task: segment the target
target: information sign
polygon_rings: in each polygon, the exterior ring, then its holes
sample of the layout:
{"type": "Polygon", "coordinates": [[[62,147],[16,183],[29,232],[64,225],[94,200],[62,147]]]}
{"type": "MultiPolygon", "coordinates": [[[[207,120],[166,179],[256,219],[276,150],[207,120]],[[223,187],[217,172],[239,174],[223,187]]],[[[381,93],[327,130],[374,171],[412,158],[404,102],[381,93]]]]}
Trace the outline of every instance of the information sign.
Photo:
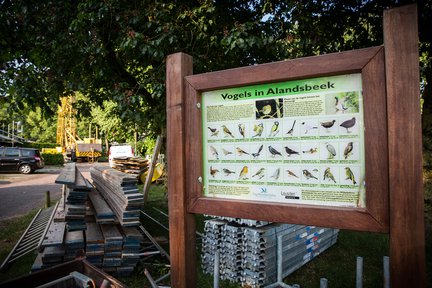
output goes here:
{"type": "Polygon", "coordinates": [[[365,162],[364,119],[361,73],[351,74],[249,86],[202,92],[202,110],[204,189],[203,196],[208,197],[328,206],[365,208],[366,204],[365,197],[365,162]]]}

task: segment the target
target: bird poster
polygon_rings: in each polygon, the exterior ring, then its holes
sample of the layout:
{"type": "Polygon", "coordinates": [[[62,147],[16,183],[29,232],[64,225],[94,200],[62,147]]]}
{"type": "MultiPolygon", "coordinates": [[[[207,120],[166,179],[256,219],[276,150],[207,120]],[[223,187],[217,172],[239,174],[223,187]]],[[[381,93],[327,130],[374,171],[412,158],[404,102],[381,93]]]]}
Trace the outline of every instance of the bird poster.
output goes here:
{"type": "Polygon", "coordinates": [[[202,113],[203,145],[202,149],[204,196],[220,198],[345,207],[365,207],[366,188],[365,179],[365,156],[362,83],[361,73],[256,85],[203,92],[201,105],[202,113]]]}

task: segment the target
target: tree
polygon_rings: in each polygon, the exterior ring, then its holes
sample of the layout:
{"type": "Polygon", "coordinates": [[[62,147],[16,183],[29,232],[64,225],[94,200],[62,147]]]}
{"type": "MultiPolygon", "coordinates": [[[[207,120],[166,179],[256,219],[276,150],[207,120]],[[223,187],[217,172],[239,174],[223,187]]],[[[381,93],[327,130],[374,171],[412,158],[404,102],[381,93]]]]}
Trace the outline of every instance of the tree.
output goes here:
{"type": "MultiPolygon", "coordinates": [[[[405,1],[343,1],[339,0],[321,1],[276,1],[272,0],[240,1],[236,0],[170,1],[80,0],[42,1],[4,0],[0,2],[1,39],[0,44],[0,95],[11,95],[6,99],[15,108],[23,108],[23,103],[36,103],[45,111],[55,111],[58,97],[78,90],[88,97],[92,103],[101,106],[107,100],[113,101],[117,106],[118,117],[136,123],[141,131],[145,129],[157,134],[161,132],[165,123],[164,105],[165,57],[174,52],[186,52],[194,57],[194,72],[197,73],[324,53],[333,52],[382,44],[382,13],[385,8],[405,4],[405,1]]],[[[420,44],[422,59],[422,74],[425,86],[425,111],[429,111],[431,104],[429,90],[431,63],[429,22],[431,11],[430,1],[419,1],[420,44]]],[[[77,102],[80,113],[88,115],[91,109],[88,104],[77,102]]]]}

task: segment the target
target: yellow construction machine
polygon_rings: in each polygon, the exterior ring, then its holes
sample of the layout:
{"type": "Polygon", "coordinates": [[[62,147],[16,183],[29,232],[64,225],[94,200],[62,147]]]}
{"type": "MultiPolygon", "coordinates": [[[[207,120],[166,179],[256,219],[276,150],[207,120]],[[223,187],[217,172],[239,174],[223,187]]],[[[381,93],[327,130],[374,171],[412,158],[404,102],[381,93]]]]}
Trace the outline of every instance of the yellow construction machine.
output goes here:
{"type": "Polygon", "coordinates": [[[84,160],[91,162],[95,161],[102,156],[102,143],[101,139],[97,139],[97,132],[96,134],[96,138],[84,138],[83,140],[76,134],[76,109],[72,106],[75,101],[75,96],[61,97],[61,104],[58,110],[57,137],[57,143],[61,145],[62,153],[73,161],[84,160]]]}

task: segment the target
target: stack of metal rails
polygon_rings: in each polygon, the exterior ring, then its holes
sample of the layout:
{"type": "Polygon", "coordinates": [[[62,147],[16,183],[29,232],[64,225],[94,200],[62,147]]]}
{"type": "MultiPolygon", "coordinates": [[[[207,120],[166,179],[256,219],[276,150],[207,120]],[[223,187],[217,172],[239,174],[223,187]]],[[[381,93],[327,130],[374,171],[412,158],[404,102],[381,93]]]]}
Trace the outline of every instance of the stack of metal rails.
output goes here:
{"type": "Polygon", "coordinates": [[[236,220],[236,223],[231,223],[226,220],[207,220],[205,226],[203,240],[202,267],[205,273],[213,275],[215,254],[219,252],[219,278],[236,282],[248,287],[261,287],[275,282],[277,278],[277,258],[282,256],[282,275],[286,277],[324,251],[336,243],[339,230],[335,229],[301,225],[285,224],[269,224],[258,227],[249,226],[254,221],[240,221],[236,220]],[[282,255],[278,255],[278,240],[281,236],[282,250],[282,255]],[[239,221],[244,224],[239,226],[239,221]],[[208,245],[215,243],[218,245],[208,245]]]}
{"type": "Polygon", "coordinates": [[[137,185],[138,183],[138,179],[136,175],[132,175],[104,166],[95,166],[90,169],[91,176],[96,188],[115,214],[121,225],[125,227],[129,226],[139,226],[140,209],[142,206],[144,201],[143,194],[139,193],[137,185]]]}

